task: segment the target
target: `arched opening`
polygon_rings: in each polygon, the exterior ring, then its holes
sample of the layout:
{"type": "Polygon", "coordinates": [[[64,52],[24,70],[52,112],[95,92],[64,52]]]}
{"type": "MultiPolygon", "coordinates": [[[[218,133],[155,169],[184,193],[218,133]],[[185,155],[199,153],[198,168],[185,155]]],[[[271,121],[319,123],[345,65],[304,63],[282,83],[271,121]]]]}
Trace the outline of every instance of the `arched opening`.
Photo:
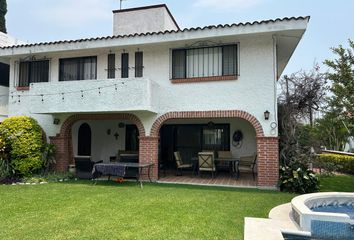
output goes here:
{"type": "MultiPolygon", "coordinates": [[[[252,185],[256,185],[260,187],[275,188],[278,182],[279,174],[278,142],[278,136],[264,136],[263,128],[258,120],[252,115],[244,111],[236,110],[231,110],[229,111],[204,111],[182,112],[169,112],[159,117],[154,123],[151,129],[150,136],[157,139],[161,137],[161,128],[167,123],[171,123],[171,121],[183,121],[187,120],[200,121],[207,121],[208,126],[210,121],[216,123],[217,120],[223,119],[230,120],[235,118],[243,120],[248,126],[250,130],[250,133],[253,132],[253,139],[250,138],[252,143],[253,149],[250,150],[256,149],[257,157],[256,171],[257,171],[256,181],[253,181],[252,185]]],[[[158,149],[155,150],[150,150],[154,163],[160,167],[158,158],[162,155],[159,151],[160,156],[158,156],[158,149]]],[[[160,171],[159,174],[160,180],[164,173],[160,171]]],[[[248,185],[241,181],[239,185],[248,185]]],[[[234,135],[230,127],[230,134],[234,135]]],[[[161,144],[161,138],[160,140],[160,146],[161,144]]]]}
{"type": "Polygon", "coordinates": [[[89,125],[90,124],[84,123],[82,124],[81,124],[78,131],[78,135],[77,154],[79,156],[91,156],[91,129],[89,125]]]}
{"type": "MultiPolygon", "coordinates": [[[[57,147],[56,163],[54,167],[56,171],[67,172],[69,164],[74,164],[74,158],[79,155],[78,146],[83,144],[78,144],[79,136],[79,128],[85,123],[89,125],[91,132],[91,151],[89,156],[92,161],[101,161],[108,162],[116,158],[119,150],[139,152],[140,150],[140,139],[145,136],[145,130],[143,125],[139,118],[132,114],[124,113],[117,113],[113,114],[79,114],[73,115],[66,119],[61,126],[60,133],[54,137],[50,137],[51,143],[55,144],[57,147]],[[125,142],[126,137],[130,140],[125,142]],[[134,127],[130,127],[130,125],[134,125],[134,127]],[[128,131],[125,130],[128,126],[128,131]]],[[[80,153],[90,153],[86,150],[80,151],[80,153]]],[[[82,137],[82,141],[87,141],[87,138],[82,137]]]]}
{"type": "MultiPolygon", "coordinates": [[[[228,161],[234,159],[235,161],[241,157],[250,157],[257,154],[256,132],[253,126],[247,121],[241,118],[196,118],[194,119],[172,119],[165,121],[160,130],[160,145],[159,152],[160,180],[167,181],[175,181],[179,179],[182,181],[192,181],[195,183],[201,183],[205,180],[204,176],[209,174],[200,173],[198,170],[200,167],[198,161],[198,154],[204,152],[213,152],[216,170],[214,174],[215,179],[209,179],[211,184],[241,185],[240,184],[252,186],[258,184],[254,178],[252,172],[243,170],[237,179],[232,163],[228,161]],[[192,167],[181,170],[177,166],[175,153],[178,153],[179,159],[184,164],[192,167]],[[242,137],[234,137],[235,133],[241,133],[242,137]],[[182,176],[175,177],[183,172],[182,176]],[[222,160],[223,157],[230,159],[222,160]]],[[[257,174],[257,170],[255,166],[254,171],[255,177],[257,174]]]]}

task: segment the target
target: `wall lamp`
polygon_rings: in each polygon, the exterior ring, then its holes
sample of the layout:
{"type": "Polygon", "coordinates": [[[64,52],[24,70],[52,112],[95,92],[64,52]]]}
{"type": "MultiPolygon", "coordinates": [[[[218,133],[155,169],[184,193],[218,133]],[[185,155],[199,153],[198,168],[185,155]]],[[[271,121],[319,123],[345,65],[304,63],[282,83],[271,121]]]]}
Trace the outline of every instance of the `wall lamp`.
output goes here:
{"type": "Polygon", "coordinates": [[[60,119],[58,118],[54,118],[53,123],[55,125],[59,125],[60,121],[60,119]]]}
{"type": "Polygon", "coordinates": [[[269,120],[270,114],[270,113],[267,109],[264,113],[264,116],[265,120],[269,120]]]}

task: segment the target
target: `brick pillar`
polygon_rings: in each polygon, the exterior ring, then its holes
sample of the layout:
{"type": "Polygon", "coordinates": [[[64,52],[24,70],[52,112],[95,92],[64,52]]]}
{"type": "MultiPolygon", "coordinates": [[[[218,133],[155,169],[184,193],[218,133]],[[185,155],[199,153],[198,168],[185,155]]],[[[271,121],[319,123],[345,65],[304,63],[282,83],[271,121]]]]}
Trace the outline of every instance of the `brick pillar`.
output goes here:
{"type": "Polygon", "coordinates": [[[278,182],[279,178],[279,137],[257,137],[257,161],[258,183],[258,187],[272,188],[277,187],[278,182]]]}
{"type": "Polygon", "coordinates": [[[70,157],[69,140],[68,138],[62,137],[58,135],[59,136],[54,137],[50,137],[50,142],[56,146],[56,153],[55,160],[56,158],[56,163],[53,167],[53,170],[60,172],[67,172],[68,170],[69,161],[70,157]]]}
{"type": "Polygon", "coordinates": [[[150,175],[152,181],[157,181],[158,179],[158,144],[159,138],[157,137],[140,137],[139,140],[139,162],[142,163],[154,163],[154,165],[151,170],[150,175]]]}

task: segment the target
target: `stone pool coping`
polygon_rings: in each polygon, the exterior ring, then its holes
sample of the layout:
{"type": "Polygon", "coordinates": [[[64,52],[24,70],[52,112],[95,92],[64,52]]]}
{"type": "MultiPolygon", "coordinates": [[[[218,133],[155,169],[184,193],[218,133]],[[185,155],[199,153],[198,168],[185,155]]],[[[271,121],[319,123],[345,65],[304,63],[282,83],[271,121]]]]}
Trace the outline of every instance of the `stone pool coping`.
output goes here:
{"type": "Polygon", "coordinates": [[[292,212],[291,203],[288,203],[277,206],[270,211],[268,219],[262,218],[255,218],[247,217],[245,218],[244,233],[244,240],[258,240],[260,239],[265,240],[284,240],[282,233],[295,233],[299,235],[306,236],[310,236],[312,233],[300,231],[300,229],[292,217],[292,212]]]}
{"type": "Polygon", "coordinates": [[[340,203],[342,203],[349,200],[354,199],[354,193],[344,192],[325,192],[321,193],[314,193],[301,195],[296,197],[292,199],[291,204],[292,209],[296,215],[295,220],[303,231],[311,231],[311,220],[327,221],[342,222],[348,223],[352,225],[354,224],[354,220],[350,219],[349,215],[342,213],[338,213],[318,212],[312,211],[309,206],[310,205],[314,204],[315,201],[320,203],[324,201],[337,201],[340,203]]]}

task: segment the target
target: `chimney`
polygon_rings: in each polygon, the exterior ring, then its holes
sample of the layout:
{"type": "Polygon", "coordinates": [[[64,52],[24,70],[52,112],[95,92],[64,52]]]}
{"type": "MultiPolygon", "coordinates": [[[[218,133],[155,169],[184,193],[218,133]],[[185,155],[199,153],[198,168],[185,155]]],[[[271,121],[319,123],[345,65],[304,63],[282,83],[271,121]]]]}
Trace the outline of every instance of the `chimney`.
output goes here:
{"type": "Polygon", "coordinates": [[[165,4],[155,5],[135,8],[116,10],[113,11],[114,16],[113,31],[113,35],[124,35],[145,33],[152,32],[157,32],[169,30],[179,30],[179,27],[171,13],[165,4]]]}

